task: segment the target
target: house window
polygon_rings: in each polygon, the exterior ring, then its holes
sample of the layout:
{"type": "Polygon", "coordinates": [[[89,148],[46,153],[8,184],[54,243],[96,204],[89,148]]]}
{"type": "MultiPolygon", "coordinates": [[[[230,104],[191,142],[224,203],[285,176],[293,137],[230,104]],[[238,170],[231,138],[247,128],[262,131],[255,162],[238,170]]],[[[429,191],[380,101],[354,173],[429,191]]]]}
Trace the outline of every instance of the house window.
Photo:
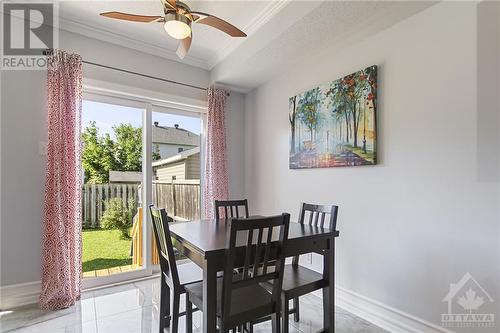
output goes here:
{"type": "Polygon", "coordinates": [[[180,147],[178,149],[178,153],[180,153],[184,151],[184,148],[180,147]]]}

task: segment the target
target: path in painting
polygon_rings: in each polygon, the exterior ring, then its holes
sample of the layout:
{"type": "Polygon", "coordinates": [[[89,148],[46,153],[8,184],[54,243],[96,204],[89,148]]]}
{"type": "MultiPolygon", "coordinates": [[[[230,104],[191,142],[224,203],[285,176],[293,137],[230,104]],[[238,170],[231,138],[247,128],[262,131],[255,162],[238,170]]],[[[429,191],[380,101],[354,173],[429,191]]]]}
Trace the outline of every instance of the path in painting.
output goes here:
{"type": "Polygon", "coordinates": [[[297,167],[316,167],[323,168],[328,167],[351,166],[355,166],[368,165],[372,164],[371,162],[366,160],[362,157],[349,150],[344,151],[339,153],[334,154],[330,153],[318,154],[314,151],[302,151],[296,154],[290,158],[290,165],[293,165],[297,167]]]}

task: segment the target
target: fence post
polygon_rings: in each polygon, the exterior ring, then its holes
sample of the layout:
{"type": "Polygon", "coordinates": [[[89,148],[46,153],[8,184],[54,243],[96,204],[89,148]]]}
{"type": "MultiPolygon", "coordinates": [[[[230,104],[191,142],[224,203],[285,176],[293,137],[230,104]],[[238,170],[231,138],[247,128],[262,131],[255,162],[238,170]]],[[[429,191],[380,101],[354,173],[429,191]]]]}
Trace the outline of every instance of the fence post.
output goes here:
{"type": "Polygon", "coordinates": [[[177,202],[176,193],[175,184],[175,180],[172,180],[172,189],[173,207],[173,215],[176,216],[177,216],[177,202]]]}

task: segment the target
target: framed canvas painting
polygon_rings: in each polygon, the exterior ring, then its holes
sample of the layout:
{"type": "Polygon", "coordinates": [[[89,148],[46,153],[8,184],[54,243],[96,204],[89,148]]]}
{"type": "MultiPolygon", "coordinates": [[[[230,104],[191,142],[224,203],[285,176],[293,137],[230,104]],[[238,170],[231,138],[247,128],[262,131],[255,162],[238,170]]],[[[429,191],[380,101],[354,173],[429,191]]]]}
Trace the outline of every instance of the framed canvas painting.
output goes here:
{"type": "Polygon", "coordinates": [[[289,100],[290,146],[289,165],[291,169],[314,168],[372,165],[376,164],[376,142],[377,138],[376,127],[377,99],[377,66],[374,65],[292,97],[289,100]]]}

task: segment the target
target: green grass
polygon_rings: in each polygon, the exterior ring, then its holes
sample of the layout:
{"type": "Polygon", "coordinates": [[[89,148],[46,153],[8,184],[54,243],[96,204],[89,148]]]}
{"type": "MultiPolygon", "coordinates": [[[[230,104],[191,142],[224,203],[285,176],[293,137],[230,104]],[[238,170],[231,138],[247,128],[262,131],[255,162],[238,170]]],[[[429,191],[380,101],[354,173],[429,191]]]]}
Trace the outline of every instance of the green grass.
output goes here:
{"type": "Polygon", "coordinates": [[[84,272],[115,267],[129,265],[132,263],[132,259],[130,255],[131,244],[131,240],[126,240],[121,238],[121,232],[118,230],[83,230],[82,236],[83,242],[83,251],[82,255],[83,269],[84,272]]]}

